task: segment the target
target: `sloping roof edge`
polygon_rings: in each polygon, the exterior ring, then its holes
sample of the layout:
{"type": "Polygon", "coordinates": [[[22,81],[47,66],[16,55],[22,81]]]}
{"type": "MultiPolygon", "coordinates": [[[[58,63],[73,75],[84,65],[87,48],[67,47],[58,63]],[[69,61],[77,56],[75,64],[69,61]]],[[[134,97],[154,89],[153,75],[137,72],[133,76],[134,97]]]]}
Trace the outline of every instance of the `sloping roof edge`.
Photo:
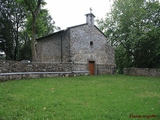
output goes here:
{"type": "MultiPolygon", "coordinates": [[[[41,37],[35,40],[39,40],[37,41],[42,40],[44,39],[52,36],[61,35],[70,29],[78,27],[85,25],[87,25],[87,23],[83,24],[77,25],[76,26],[68,27],[67,29],[56,32],[45,36],[41,37]]],[[[94,26],[95,28],[107,38],[107,37],[95,24],[94,26]]]]}
{"type": "Polygon", "coordinates": [[[95,25],[94,25],[98,30],[99,31],[107,38],[107,36],[95,25]]]}
{"type": "Polygon", "coordinates": [[[39,40],[37,41],[42,40],[49,37],[57,35],[60,35],[66,31],[64,30],[60,30],[62,31],[55,32],[51,34],[41,37],[35,40],[39,40]]]}
{"type": "Polygon", "coordinates": [[[72,28],[79,27],[80,26],[87,25],[87,23],[83,24],[77,25],[76,26],[68,27],[67,29],[56,32],[53,33],[39,38],[35,40],[39,40],[38,41],[43,39],[46,38],[57,35],[61,35],[65,32],[72,28]]]}
{"type": "Polygon", "coordinates": [[[69,27],[66,29],[70,29],[78,27],[85,25],[87,25],[87,23],[83,24],[82,24],[74,26],[69,27]]]}

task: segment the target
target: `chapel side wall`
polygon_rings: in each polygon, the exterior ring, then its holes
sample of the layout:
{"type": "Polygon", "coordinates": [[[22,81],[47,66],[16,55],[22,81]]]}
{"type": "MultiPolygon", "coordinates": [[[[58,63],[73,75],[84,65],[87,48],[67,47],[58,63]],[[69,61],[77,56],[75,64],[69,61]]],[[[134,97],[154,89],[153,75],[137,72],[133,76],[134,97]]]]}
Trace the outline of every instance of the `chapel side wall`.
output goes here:
{"type": "Polygon", "coordinates": [[[46,38],[45,38],[42,40],[38,40],[37,49],[37,62],[60,62],[61,60],[61,55],[60,57],[61,51],[61,37],[57,36],[51,36],[46,38]]]}
{"type": "Polygon", "coordinates": [[[65,63],[69,61],[69,35],[65,33],[62,34],[48,37],[47,38],[43,38],[43,40],[38,40],[37,49],[37,62],[49,62],[60,63],[64,62],[65,63]]]}
{"type": "Polygon", "coordinates": [[[62,41],[62,63],[69,63],[70,61],[70,53],[69,55],[70,48],[69,50],[70,46],[69,42],[70,40],[69,41],[70,37],[69,30],[64,33],[66,34],[63,34],[62,41]]]}
{"type": "MultiPolygon", "coordinates": [[[[114,50],[111,46],[107,45],[107,41],[106,38],[95,26],[91,25],[84,25],[82,26],[81,26],[73,28],[70,30],[71,34],[70,43],[71,49],[70,47],[71,53],[71,60],[74,64],[75,62],[73,69],[76,70],[80,70],[85,69],[83,70],[88,70],[88,61],[95,61],[97,71],[94,71],[98,74],[103,74],[104,72],[104,65],[107,71],[108,67],[106,66],[110,66],[110,68],[115,68],[115,61],[114,50]],[[90,42],[92,41],[93,42],[93,46],[90,46],[90,42]]],[[[110,73],[113,73],[113,70],[110,70],[110,73]]],[[[105,72],[108,73],[108,71],[105,72]]]]}

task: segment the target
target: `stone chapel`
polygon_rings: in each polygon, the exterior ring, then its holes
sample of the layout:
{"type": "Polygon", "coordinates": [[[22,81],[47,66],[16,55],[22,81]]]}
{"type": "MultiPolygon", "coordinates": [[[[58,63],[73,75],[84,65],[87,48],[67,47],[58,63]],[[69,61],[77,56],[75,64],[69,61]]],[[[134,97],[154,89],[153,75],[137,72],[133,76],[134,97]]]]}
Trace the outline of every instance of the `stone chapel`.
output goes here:
{"type": "Polygon", "coordinates": [[[74,71],[89,71],[90,75],[99,74],[113,74],[115,70],[115,52],[113,48],[107,43],[107,39],[103,32],[96,26],[94,24],[94,19],[95,17],[93,13],[88,13],[90,14],[86,14],[86,23],[71,27],[67,28],[66,30],[62,30],[46,36],[37,39],[37,43],[36,48],[37,52],[37,56],[36,58],[37,62],[44,62],[48,63],[50,62],[60,64],[70,64],[71,70],[74,71]]]}

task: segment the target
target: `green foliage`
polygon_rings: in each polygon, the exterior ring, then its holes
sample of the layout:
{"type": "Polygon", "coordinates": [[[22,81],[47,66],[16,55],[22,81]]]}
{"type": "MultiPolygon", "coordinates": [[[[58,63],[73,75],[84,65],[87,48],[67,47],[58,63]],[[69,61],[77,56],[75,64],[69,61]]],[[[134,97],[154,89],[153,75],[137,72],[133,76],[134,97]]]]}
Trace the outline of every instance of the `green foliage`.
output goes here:
{"type": "MultiPolygon", "coordinates": [[[[25,80],[2,82],[0,84],[0,119],[3,120],[23,119],[40,120],[103,120],[129,120],[131,114],[135,115],[159,115],[160,107],[160,85],[159,78],[145,77],[140,77],[120,75],[104,75],[102,76],[86,76],[63,78],[49,78],[37,79],[25,80]]],[[[159,119],[158,116],[156,116],[156,119],[159,119]]]]}
{"type": "MultiPolygon", "coordinates": [[[[31,41],[29,38],[27,41],[27,38],[24,38],[25,40],[21,47],[21,48],[18,55],[18,60],[31,60],[32,56],[31,55],[31,47],[30,49],[31,45],[31,41]]],[[[24,36],[26,35],[22,35],[22,37],[24,36]]]]}
{"type": "MultiPolygon", "coordinates": [[[[29,12],[29,7],[25,4],[24,0],[0,0],[0,50],[5,52],[6,54],[6,59],[9,60],[15,60],[30,59],[31,61],[31,48],[32,30],[32,21],[33,21],[31,12],[29,12]]],[[[37,15],[36,25],[35,25],[37,29],[36,30],[36,37],[41,37],[45,35],[47,35],[53,32],[58,27],[55,27],[54,23],[51,16],[49,15],[48,10],[44,9],[41,9],[38,16],[37,15]]],[[[30,6],[34,11],[34,7],[36,7],[37,0],[27,0],[28,2],[31,6],[30,6]]],[[[46,4],[45,1],[42,0],[41,3],[42,7],[43,6],[46,4]]]]}
{"type": "Polygon", "coordinates": [[[112,46],[115,46],[116,50],[116,61],[118,69],[122,72],[123,67],[140,67],[144,68],[147,67],[151,68],[156,67],[160,67],[160,46],[159,48],[160,41],[160,37],[158,37],[158,36],[160,32],[160,4],[158,1],[138,0],[115,0],[113,4],[111,12],[107,14],[106,18],[98,21],[98,23],[100,27],[105,33],[108,37],[110,41],[112,46]]]}
{"type": "MultiPolygon", "coordinates": [[[[41,9],[40,13],[36,21],[36,38],[42,37],[49,34],[53,33],[57,28],[58,27],[54,26],[54,22],[51,16],[49,15],[48,10],[44,9],[41,9]]],[[[26,27],[26,31],[27,30],[30,37],[32,36],[32,25],[31,27],[32,23],[32,17],[30,13],[27,17],[26,27]]]]}
{"type": "Polygon", "coordinates": [[[126,49],[122,46],[124,45],[120,45],[116,47],[118,48],[115,49],[115,57],[116,65],[116,69],[118,73],[123,74],[123,68],[124,66],[128,68],[128,67],[132,67],[132,59],[129,54],[130,53],[127,53],[126,49]],[[124,59],[125,58],[127,59],[124,59]]]}

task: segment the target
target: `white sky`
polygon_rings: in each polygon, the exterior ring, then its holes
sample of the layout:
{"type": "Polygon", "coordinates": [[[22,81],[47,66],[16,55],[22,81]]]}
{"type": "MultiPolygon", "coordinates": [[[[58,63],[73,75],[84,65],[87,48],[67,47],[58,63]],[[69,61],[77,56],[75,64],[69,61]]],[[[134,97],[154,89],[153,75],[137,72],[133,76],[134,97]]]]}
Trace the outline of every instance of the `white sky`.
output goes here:
{"type": "Polygon", "coordinates": [[[100,18],[104,18],[107,11],[108,12],[110,10],[111,2],[108,2],[111,0],[45,0],[45,1],[47,4],[45,8],[47,8],[48,9],[50,14],[55,22],[55,25],[61,28],[62,29],[67,29],[65,28],[69,27],[85,23],[86,21],[86,19],[85,14],[90,13],[90,6],[92,9],[92,13],[97,17],[94,19],[100,18]]]}

